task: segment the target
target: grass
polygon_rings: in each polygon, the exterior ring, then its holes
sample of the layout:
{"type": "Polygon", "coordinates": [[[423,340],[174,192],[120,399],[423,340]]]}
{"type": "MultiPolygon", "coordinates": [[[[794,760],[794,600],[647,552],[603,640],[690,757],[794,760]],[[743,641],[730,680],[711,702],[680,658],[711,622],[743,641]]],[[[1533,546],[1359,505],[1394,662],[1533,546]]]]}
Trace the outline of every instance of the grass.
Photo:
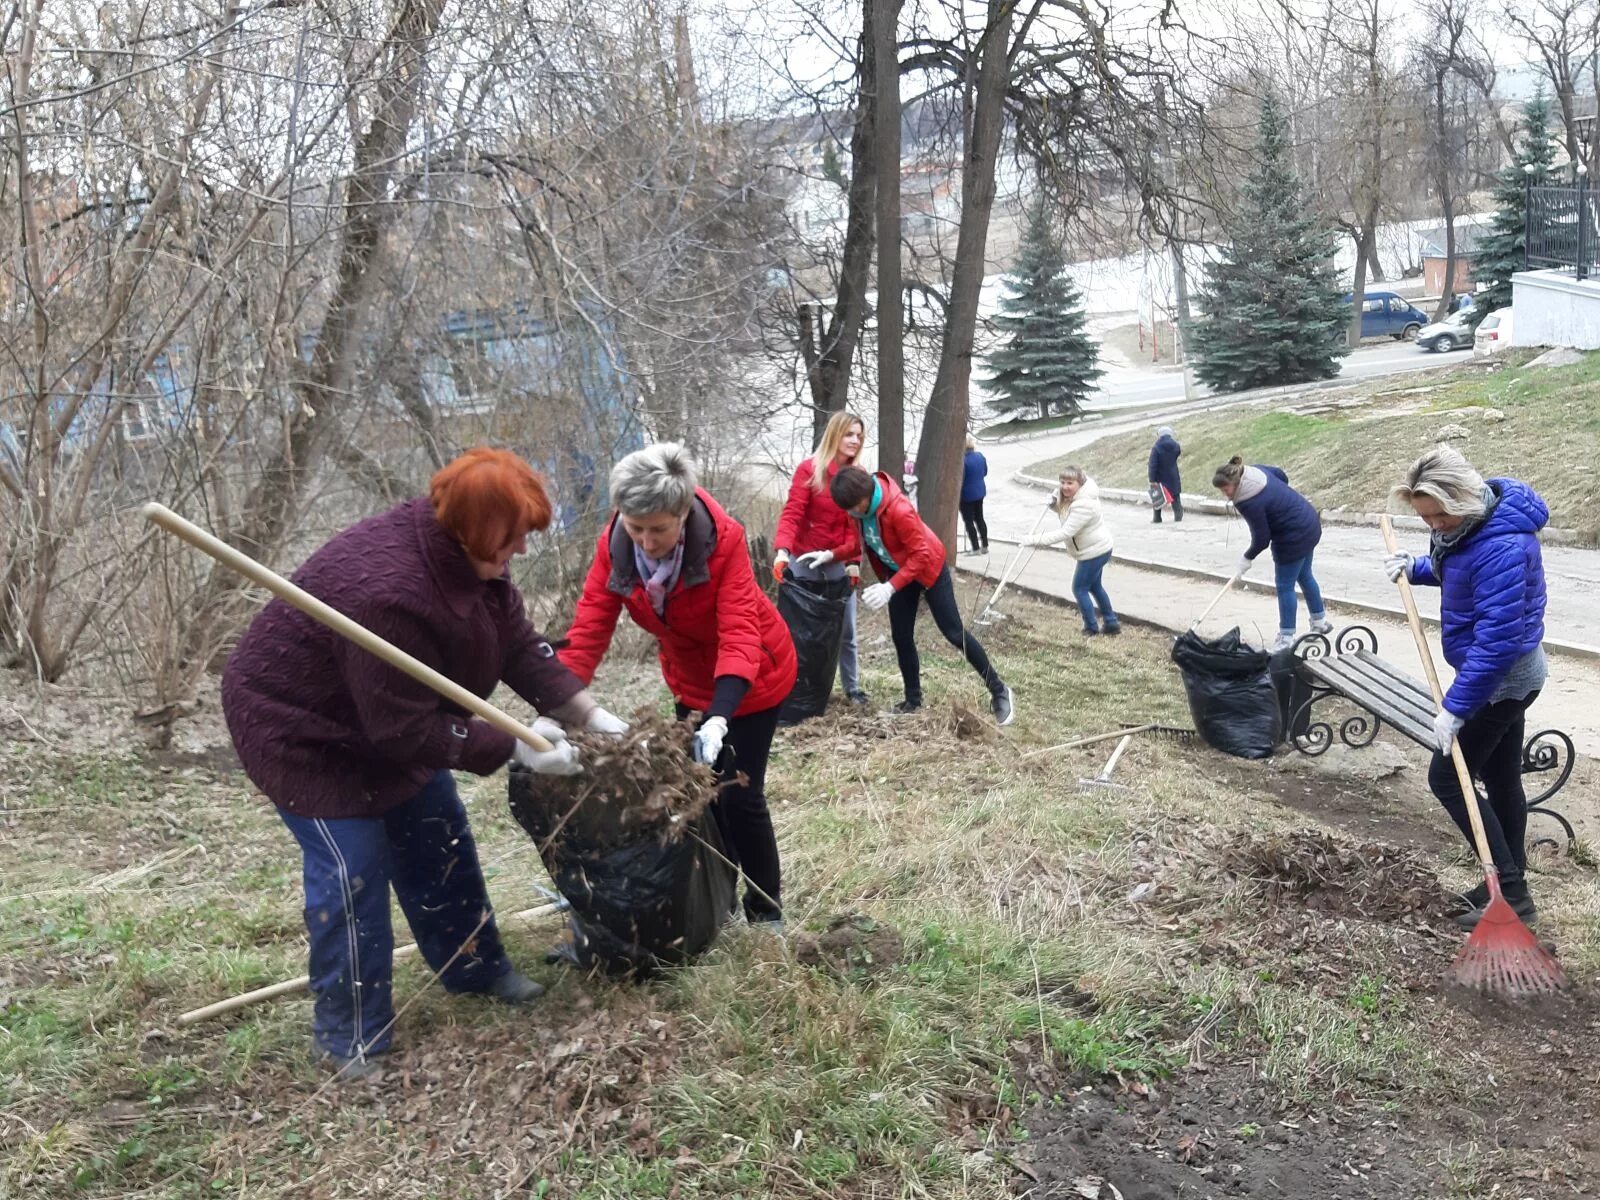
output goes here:
{"type": "MultiPolygon", "coordinates": [[[[1198,831],[1267,831],[1301,824],[1214,756],[1157,740],[1137,742],[1118,770],[1133,792],[1079,792],[1108,747],[1023,760],[1019,752],[1134,719],[1187,723],[1161,637],[1131,631],[1115,643],[1071,639],[1071,614],[1018,600],[1017,617],[984,635],[1022,701],[1019,723],[1004,735],[961,736],[954,706],[981,698],[966,667],[926,629],[926,712],[897,724],[846,712],[781,735],[769,783],[785,866],[790,925],[821,927],[834,913],[863,912],[901,932],[900,960],[845,974],[799,965],[789,944],[734,931],[699,964],[642,987],[581,980],[539,964],[551,926],[506,932],[512,956],[552,986],[544,1005],[526,1015],[440,994],[416,962],[397,967],[399,1077],[378,1090],[325,1091],[307,1053],[308,1000],[292,999],[180,1030],[178,1012],[304,970],[297,857],[285,832],[237,775],[164,770],[139,756],[15,744],[2,763],[7,792],[0,936],[0,1194],[471,1197],[509,1194],[588,1197],[1009,1196],[1012,1179],[1001,1158],[972,1151],[1011,1144],[1027,1107],[1075,1084],[1105,1079],[1176,1081],[1192,1061],[1249,1061],[1286,1098],[1315,1105],[1339,1094],[1413,1099],[1460,1085],[1472,1046],[1440,1046],[1415,997],[1342,920],[1318,926],[1324,944],[1345,946],[1360,969],[1310,987],[1264,934],[1251,968],[1208,960],[1202,951],[1219,921],[1249,942],[1257,919],[1196,881],[1198,831]],[[1165,907],[1128,903],[1132,881],[1155,874],[1165,907]]],[[[504,809],[502,779],[462,781],[500,911],[537,903],[538,856],[504,809]]],[[[866,685],[882,701],[894,696],[892,656],[870,619],[864,629],[866,685]]],[[[623,707],[659,697],[648,669],[602,675],[600,693],[623,707]]]]}
{"type": "MultiPolygon", "coordinates": [[[[1591,354],[1569,367],[1532,369],[1514,365],[1487,375],[1478,367],[1433,373],[1421,379],[1362,384],[1359,403],[1333,408],[1340,396],[1313,397],[1290,408],[1257,405],[1187,418],[1174,424],[1185,451],[1181,460],[1187,492],[1210,495],[1210,472],[1237,453],[1252,462],[1282,465],[1294,485],[1324,509],[1382,512],[1389,489],[1446,424],[1464,425],[1470,437],[1454,443],[1488,475],[1506,475],[1529,481],[1550,503],[1553,524],[1592,540],[1600,536],[1600,487],[1596,486],[1594,463],[1600,458],[1600,354],[1591,354]],[[1505,416],[1497,422],[1482,415],[1491,408],[1505,416]]],[[[1140,431],[1102,439],[1069,456],[1103,484],[1143,489],[1152,431],[1140,431]]],[[[1029,472],[1051,478],[1070,459],[1062,456],[1032,465],[1029,472]]]]}

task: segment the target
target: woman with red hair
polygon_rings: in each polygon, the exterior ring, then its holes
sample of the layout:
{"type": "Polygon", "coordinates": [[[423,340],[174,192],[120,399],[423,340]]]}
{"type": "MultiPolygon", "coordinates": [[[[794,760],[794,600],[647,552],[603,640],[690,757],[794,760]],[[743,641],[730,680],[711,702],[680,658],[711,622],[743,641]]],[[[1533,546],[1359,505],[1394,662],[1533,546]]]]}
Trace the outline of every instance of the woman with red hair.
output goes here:
{"type": "Polygon", "coordinates": [[[543,715],[534,725],[554,746],[542,754],[460,709],[407,675],[275,598],[255,618],[227,663],[222,682],[222,710],[248,778],[272,801],[303,852],[315,1047],[347,1078],[369,1075],[392,1041],[390,885],[426,960],[450,992],[483,994],[510,1003],[529,1003],[543,988],[512,969],[502,949],[469,825],[451,770],[487,775],[508,764],[546,774],[573,774],[582,769],[560,723],[608,733],[625,732],[626,725],[600,707],[529,621],[506,565],[551,518],[551,504],[538,474],[513,453],[479,447],[460,456],[433,476],[428,498],[416,498],[346,529],[312,554],[292,577],[299,586],[474,693],[487,698],[502,679],[543,715]]]}

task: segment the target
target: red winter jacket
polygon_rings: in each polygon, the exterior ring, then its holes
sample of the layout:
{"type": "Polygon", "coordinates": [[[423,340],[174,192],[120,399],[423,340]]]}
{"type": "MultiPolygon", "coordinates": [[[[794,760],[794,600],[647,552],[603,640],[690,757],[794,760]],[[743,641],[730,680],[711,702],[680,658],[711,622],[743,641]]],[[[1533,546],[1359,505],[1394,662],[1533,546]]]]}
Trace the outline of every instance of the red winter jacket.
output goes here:
{"type": "Polygon", "coordinates": [[[625,607],[634,622],[657,638],[662,675],[673,696],[686,707],[703,712],[711,703],[715,678],[729,674],[751,682],[734,716],[770,709],[786,699],[797,677],[797,658],[787,626],[754,578],[743,528],[704,489],[698,489],[688,518],[680,578],[666,599],[663,617],[655,614],[636,568],[633,544],[615,513],[601,536],[560,660],[588,685],[610,645],[619,614],[625,607]]]}
{"type": "Polygon", "coordinates": [[[827,466],[825,485],[819,490],[812,488],[813,458],[807,458],[795,470],[786,502],[776,528],[774,549],[786,549],[793,556],[819,550],[832,550],[836,562],[853,562],[859,560],[859,549],[852,549],[853,531],[848,517],[832,500],[828,487],[840,468],[836,461],[827,466]]]}
{"type": "MultiPolygon", "coordinates": [[[[914,580],[929,588],[935,583],[946,562],[944,545],[921,519],[912,503],[889,475],[878,471],[874,476],[881,486],[883,498],[877,514],[878,527],[885,549],[900,569],[891,577],[887,566],[868,546],[865,553],[880,580],[887,579],[898,591],[914,580]]],[[[851,520],[852,543],[849,557],[858,557],[863,544],[859,517],[851,520]]]]}

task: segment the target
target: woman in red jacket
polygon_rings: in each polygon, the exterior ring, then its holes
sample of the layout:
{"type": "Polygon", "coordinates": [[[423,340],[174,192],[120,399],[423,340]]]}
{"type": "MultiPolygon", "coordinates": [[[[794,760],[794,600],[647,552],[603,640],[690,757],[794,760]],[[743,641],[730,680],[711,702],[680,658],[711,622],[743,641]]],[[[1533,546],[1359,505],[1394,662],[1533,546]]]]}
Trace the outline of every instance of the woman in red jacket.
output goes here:
{"type": "MultiPolygon", "coordinates": [[[[775,535],[774,579],[782,585],[786,565],[796,578],[838,580],[848,575],[859,578],[859,560],[851,549],[854,539],[847,516],[831,499],[828,486],[841,468],[856,464],[864,444],[865,430],[863,419],[849,411],[838,411],[830,419],[814,453],[796,468],[775,535]]],[[[839,658],[840,681],[851,703],[865,705],[869,698],[860,687],[856,629],[856,596],[853,587],[847,598],[839,658]]]]}
{"type": "Polygon", "coordinates": [[[560,660],[586,685],[609,648],[621,610],[658,640],[660,666],[681,720],[696,712],[703,714],[692,746],[695,760],[713,766],[724,785],[713,807],[723,839],[750,884],[743,904],[748,921],[781,927],[779,855],[764,791],[765,772],[780,708],[796,680],[797,659],[786,625],[755,580],[742,526],[697,484],[693,461],[683,446],[666,442],[631,453],[616,465],[609,481],[616,512],[602,533],[560,660]]]}
{"type": "Polygon", "coordinates": [[[852,465],[838,471],[829,491],[836,504],[852,518],[871,564],[881,582],[865,589],[861,600],[871,610],[888,607],[893,641],[905,689],[905,700],[895,706],[895,712],[911,712],[921,708],[920,660],[914,640],[919,598],[925,596],[940,633],[963,654],[989,690],[993,712],[999,726],[1009,725],[1014,718],[1014,696],[992,665],[982,645],[963,627],[942,542],[922,521],[909,500],[886,473],[871,474],[852,465]]]}

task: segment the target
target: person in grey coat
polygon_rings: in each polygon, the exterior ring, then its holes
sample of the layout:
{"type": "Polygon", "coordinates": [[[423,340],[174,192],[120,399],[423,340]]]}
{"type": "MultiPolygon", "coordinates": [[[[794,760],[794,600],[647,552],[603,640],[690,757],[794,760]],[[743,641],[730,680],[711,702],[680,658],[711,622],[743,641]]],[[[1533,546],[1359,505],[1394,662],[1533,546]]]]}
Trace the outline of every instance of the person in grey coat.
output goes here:
{"type": "Polygon", "coordinates": [[[1171,503],[1175,522],[1181,522],[1183,515],[1181,496],[1181,478],[1177,462],[1183,451],[1170,426],[1163,426],[1158,429],[1158,437],[1151,450],[1148,465],[1148,476],[1154,523],[1161,523],[1163,505],[1171,503]]]}

